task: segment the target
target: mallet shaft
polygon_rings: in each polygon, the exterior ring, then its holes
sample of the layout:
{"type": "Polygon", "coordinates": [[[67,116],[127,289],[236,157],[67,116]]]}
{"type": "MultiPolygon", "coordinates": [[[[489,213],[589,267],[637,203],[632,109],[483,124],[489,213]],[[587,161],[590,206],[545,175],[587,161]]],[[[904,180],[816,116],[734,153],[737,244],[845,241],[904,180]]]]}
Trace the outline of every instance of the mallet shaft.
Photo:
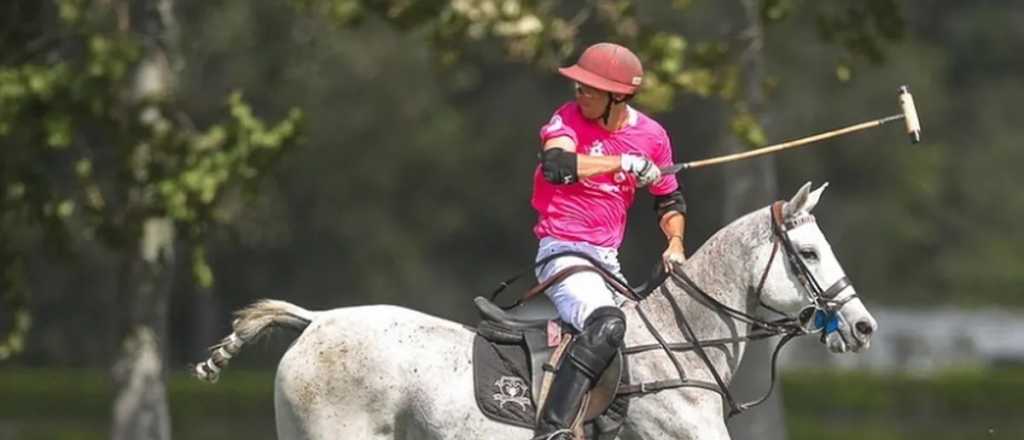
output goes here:
{"type": "Polygon", "coordinates": [[[679,164],[679,169],[692,169],[750,158],[801,146],[848,133],[878,126],[905,118],[904,114],[898,114],[842,128],[797,139],[744,152],[718,157],[679,164]]]}

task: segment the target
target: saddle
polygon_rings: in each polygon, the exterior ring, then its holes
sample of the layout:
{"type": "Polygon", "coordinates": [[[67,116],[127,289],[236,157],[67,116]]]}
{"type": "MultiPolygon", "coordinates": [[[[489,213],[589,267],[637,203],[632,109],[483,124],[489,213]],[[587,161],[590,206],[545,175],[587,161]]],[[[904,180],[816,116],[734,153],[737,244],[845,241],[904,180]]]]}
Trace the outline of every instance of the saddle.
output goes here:
{"type": "MultiPolygon", "coordinates": [[[[481,315],[474,344],[473,362],[475,395],[478,406],[485,415],[493,420],[528,428],[534,428],[541,406],[546,399],[548,390],[567,347],[577,333],[572,327],[556,318],[524,318],[505,311],[484,297],[476,297],[474,302],[481,315]]],[[[627,379],[624,359],[620,352],[585,398],[582,420],[586,438],[611,439],[616,436],[624,421],[628,402],[625,396],[616,400],[616,393],[620,384],[627,379]]]]}

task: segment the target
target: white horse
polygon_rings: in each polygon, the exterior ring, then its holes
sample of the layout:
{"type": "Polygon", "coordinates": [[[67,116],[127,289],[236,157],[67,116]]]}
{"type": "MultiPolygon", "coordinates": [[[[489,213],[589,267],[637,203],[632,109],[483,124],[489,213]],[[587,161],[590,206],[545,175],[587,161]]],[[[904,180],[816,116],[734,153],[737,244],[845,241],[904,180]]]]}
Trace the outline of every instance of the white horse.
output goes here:
{"type": "MultiPolygon", "coordinates": [[[[212,348],[212,358],[196,366],[196,375],[211,382],[240,348],[274,326],[292,328],[302,332],[281,359],[276,375],[275,403],[278,438],[283,440],[384,439],[530,439],[532,431],[493,421],[483,416],[474,400],[472,365],[473,328],[401,307],[378,304],[313,312],[283,301],[263,300],[238,312],[231,335],[212,348]]],[[[760,209],[737,220],[714,234],[682,267],[700,288],[728,307],[757,315],[769,307],[793,317],[808,305],[813,295],[778,246],[770,209],[760,209]]],[[[702,388],[676,388],[632,398],[620,439],[728,439],[721,395],[702,388]]],[[[706,306],[707,300],[695,299],[670,279],[643,303],[627,302],[623,307],[627,317],[626,347],[657,343],[638,316],[640,306],[667,342],[687,342],[671,303],[675,301],[700,340],[747,336],[750,327],[706,306]]],[[[836,286],[845,280],[844,272],[811,213],[826,186],[811,192],[809,182],[781,209],[792,251],[798,253],[808,273],[822,286],[836,286]]],[[[834,352],[866,350],[877,324],[850,286],[843,286],[835,300],[841,338],[834,338],[828,348],[834,352]]],[[[630,373],[633,382],[664,380],[679,376],[665,351],[653,350],[628,356],[630,373]]],[[[745,345],[740,341],[706,350],[711,363],[727,384],[738,367],[745,345]]],[[[714,381],[705,363],[692,351],[677,356],[690,379],[714,381]]]]}

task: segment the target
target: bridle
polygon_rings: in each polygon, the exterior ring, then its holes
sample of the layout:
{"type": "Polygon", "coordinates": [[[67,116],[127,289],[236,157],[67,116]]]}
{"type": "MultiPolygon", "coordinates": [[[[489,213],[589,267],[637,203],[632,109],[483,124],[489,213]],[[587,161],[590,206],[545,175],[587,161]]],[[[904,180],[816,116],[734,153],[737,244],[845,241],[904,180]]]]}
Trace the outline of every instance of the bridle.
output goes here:
{"type": "MultiPolygon", "coordinates": [[[[588,255],[580,252],[561,252],[537,261],[533,267],[541,266],[557,256],[572,255],[587,259],[594,266],[582,265],[568,267],[536,286],[509,308],[514,307],[572,274],[587,271],[599,273],[610,286],[621,294],[635,301],[638,314],[657,343],[626,347],[622,349],[623,356],[661,349],[667,354],[678,373],[678,378],[638,383],[622,384],[616,394],[628,396],[641,396],[668,389],[691,387],[706,389],[720,394],[730,406],[729,418],[762,403],[770,397],[776,383],[778,355],[785,344],[796,337],[821,331],[808,329],[807,324],[812,319],[816,321],[840,319],[838,311],[857,295],[853,292],[841,300],[837,297],[852,284],[845,275],[824,290],[798,252],[789,236],[789,231],[807,223],[815,222],[814,217],[809,215],[786,222],[782,213],[784,202],[776,201],[770,208],[773,249],[754,293],[760,305],[783,317],[775,320],[766,320],[726,305],[702,289],[679,266],[667,271],[661,270],[661,276],[654,278],[641,288],[633,289],[588,255]],[[771,355],[769,388],[761,398],[738,404],[705,350],[709,348],[776,337],[781,336],[771,355]],[[713,311],[749,325],[752,329],[747,335],[727,338],[699,340],[686,318],[682,308],[664,284],[668,278],[688,294],[713,311]],[[809,305],[802,310],[797,317],[791,317],[763,303],[762,291],[779,249],[786,259],[790,271],[796,275],[806,292],[809,305]],[[670,304],[680,329],[689,342],[670,343],[664,340],[643,309],[656,289],[670,304]],[[675,353],[693,351],[707,367],[715,383],[687,377],[683,367],[675,353]]],[[[492,300],[513,281],[521,274],[502,282],[492,295],[492,300]]]]}
{"type": "Polygon", "coordinates": [[[820,284],[798,253],[789,235],[789,231],[814,220],[810,214],[786,223],[782,211],[784,202],[778,200],[770,208],[773,249],[754,293],[760,305],[784,317],[780,319],[768,321],[728,306],[703,290],[679,266],[669,272],[669,277],[686,292],[714,311],[751,326],[752,330],[745,336],[707,340],[699,340],[690,325],[677,301],[664,286],[659,290],[672,307],[677,323],[690,343],[666,343],[643,310],[644,300],[637,302],[636,309],[648,330],[659,343],[624,348],[623,353],[628,355],[658,349],[664,350],[677,370],[678,378],[637,384],[626,384],[620,387],[619,394],[640,396],[671,388],[694,387],[711,390],[723,396],[730,408],[729,418],[762,403],[770,397],[776,383],[778,354],[785,345],[795,337],[814,333],[805,326],[807,320],[821,315],[838,320],[838,310],[857,295],[853,293],[841,300],[837,300],[838,295],[852,285],[845,275],[824,291],[820,284]],[[706,348],[782,336],[771,355],[769,388],[761,398],[745,403],[737,403],[707,353],[706,348]],[[769,272],[780,249],[787,261],[789,268],[798,278],[805,289],[810,304],[796,317],[790,317],[763,303],[762,292],[769,272]],[[688,378],[676,356],[675,351],[693,351],[704,363],[714,379],[713,383],[688,378]]]}
{"type": "MultiPolygon", "coordinates": [[[[835,313],[851,300],[857,297],[855,292],[842,299],[837,299],[840,293],[850,287],[851,283],[846,275],[837,280],[827,289],[822,289],[820,284],[810,271],[805,262],[799,255],[789,236],[788,231],[806,223],[814,222],[815,218],[810,215],[804,216],[789,222],[784,221],[782,212],[783,202],[778,200],[771,207],[773,235],[775,239],[771,258],[762,278],[763,283],[778,248],[781,243],[791,271],[798,277],[808,293],[811,304],[818,310],[828,313],[835,313]]],[[[773,309],[762,302],[761,305],[771,310],[773,309]]],[[[757,294],[760,299],[760,289],[760,285],[757,294]]]]}

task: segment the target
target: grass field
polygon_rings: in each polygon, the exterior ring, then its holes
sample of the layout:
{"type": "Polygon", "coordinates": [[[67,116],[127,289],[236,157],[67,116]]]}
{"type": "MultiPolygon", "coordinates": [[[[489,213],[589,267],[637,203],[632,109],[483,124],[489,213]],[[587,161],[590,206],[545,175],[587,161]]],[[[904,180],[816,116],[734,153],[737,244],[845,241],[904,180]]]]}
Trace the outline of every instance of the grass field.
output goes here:
{"type": "MultiPolygon", "coordinates": [[[[795,440],[912,439],[946,440],[979,439],[1024,439],[1024,370],[1011,369],[992,371],[953,371],[928,379],[858,373],[790,372],[783,376],[783,390],[790,438],[795,440]]],[[[101,372],[81,370],[25,369],[0,369],[0,440],[97,440],[109,438],[111,397],[107,377],[101,372]]],[[[172,375],[169,387],[174,437],[187,440],[274,439],[271,371],[232,370],[214,387],[180,374],[172,375]]]]}
{"type": "Polygon", "coordinates": [[[821,372],[790,373],[783,378],[788,430],[792,439],[818,439],[841,440],[865,439],[880,440],[911,439],[945,440],[986,439],[1024,439],[1024,370],[952,371],[930,378],[917,378],[902,376],[885,376],[857,373],[838,374],[821,372]]]}

